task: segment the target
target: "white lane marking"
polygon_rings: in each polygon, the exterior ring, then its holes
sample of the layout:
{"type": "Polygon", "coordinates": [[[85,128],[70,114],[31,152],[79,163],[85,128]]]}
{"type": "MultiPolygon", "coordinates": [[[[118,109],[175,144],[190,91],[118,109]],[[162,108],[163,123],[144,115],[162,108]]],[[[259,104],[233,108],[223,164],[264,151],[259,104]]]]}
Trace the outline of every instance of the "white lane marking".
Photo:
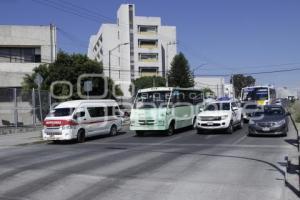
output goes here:
{"type": "Polygon", "coordinates": [[[244,136],[240,138],[232,143],[232,144],[236,145],[234,144],[238,144],[246,138],[247,138],[247,135],[244,135],[244,136]]]}

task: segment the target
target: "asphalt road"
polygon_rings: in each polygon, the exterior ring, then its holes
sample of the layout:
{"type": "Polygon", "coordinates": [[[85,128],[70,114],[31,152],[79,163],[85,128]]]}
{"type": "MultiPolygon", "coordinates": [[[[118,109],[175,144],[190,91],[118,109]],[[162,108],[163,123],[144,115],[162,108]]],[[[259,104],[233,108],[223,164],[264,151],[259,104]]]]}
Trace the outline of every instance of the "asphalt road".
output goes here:
{"type": "Polygon", "coordinates": [[[173,199],[177,200],[191,199],[216,200],[214,199],[231,200],[239,199],[244,200],[266,200],[287,199],[288,188],[284,186],[284,157],[295,148],[290,143],[295,137],[295,133],[291,127],[287,137],[247,137],[247,126],[243,130],[239,130],[230,135],[219,133],[212,133],[198,136],[194,130],[184,130],[170,137],[151,134],[141,137],[135,137],[133,133],[129,132],[113,137],[102,137],[89,140],[83,144],[70,143],[60,144],[39,144],[24,146],[17,146],[0,149],[0,199],[15,200],[23,199],[38,200],[59,200],[120,199],[124,200],[173,199]]]}

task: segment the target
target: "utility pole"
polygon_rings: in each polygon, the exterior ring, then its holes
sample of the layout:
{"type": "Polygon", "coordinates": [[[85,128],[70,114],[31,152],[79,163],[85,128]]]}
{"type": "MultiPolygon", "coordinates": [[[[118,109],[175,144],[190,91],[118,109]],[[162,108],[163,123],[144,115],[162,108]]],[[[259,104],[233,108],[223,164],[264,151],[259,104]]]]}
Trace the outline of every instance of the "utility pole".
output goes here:
{"type": "Polygon", "coordinates": [[[175,42],[169,42],[165,45],[167,45],[166,54],[166,64],[167,62],[166,67],[166,78],[165,76],[166,80],[166,85],[168,88],[169,84],[168,77],[169,61],[169,54],[168,56],[169,52],[169,45],[176,45],[177,44],[176,40],[175,42]]]}

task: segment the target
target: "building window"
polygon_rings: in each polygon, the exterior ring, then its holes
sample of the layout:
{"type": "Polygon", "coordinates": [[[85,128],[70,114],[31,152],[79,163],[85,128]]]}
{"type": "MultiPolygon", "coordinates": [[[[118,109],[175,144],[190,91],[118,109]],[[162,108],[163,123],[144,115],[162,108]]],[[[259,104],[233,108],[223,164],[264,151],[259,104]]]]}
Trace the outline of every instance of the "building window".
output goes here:
{"type": "Polygon", "coordinates": [[[145,34],[149,35],[148,34],[150,35],[157,34],[157,26],[152,26],[142,25],[138,25],[138,32],[141,34],[145,34]]]}
{"type": "Polygon", "coordinates": [[[140,48],[153,49],[158,47],[158,40],[151,40],[139,39],[138,42],[139,49],[140,48]]]}
{"type": "Polygon", "coordinates": [[[139,68],[140,74],[141,77],[146,76],[157,76],[158,72],[158,67],[141,67],[139,68]]]}
{"type": "Polygon", "coordinates": [[[139,53],[139,61],[144,62],[157,62],[158,60],[158,54],[156,53],[139,53]]]}
{"type": "Polygon", "coordinates": [[[41,62],[41,52],[40,47],[0,47],[0,62],[21,63],[37,63],[41,62]]]}

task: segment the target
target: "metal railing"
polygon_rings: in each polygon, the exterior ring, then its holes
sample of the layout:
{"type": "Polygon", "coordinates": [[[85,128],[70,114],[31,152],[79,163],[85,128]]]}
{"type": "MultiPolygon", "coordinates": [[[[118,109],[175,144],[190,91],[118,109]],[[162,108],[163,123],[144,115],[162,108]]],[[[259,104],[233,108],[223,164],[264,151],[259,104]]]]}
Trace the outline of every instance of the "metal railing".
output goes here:
{"type": "Polygon", "coordinates": [[[53,99],[51,99],[51,94],[47,91],[40,91],[40,96],[37,90],[24,90],[20,88],[0,88],[0,129],[7,128],[34,127],[40,125],[43,119],[48,113],[52,103],[53,99]]]}

